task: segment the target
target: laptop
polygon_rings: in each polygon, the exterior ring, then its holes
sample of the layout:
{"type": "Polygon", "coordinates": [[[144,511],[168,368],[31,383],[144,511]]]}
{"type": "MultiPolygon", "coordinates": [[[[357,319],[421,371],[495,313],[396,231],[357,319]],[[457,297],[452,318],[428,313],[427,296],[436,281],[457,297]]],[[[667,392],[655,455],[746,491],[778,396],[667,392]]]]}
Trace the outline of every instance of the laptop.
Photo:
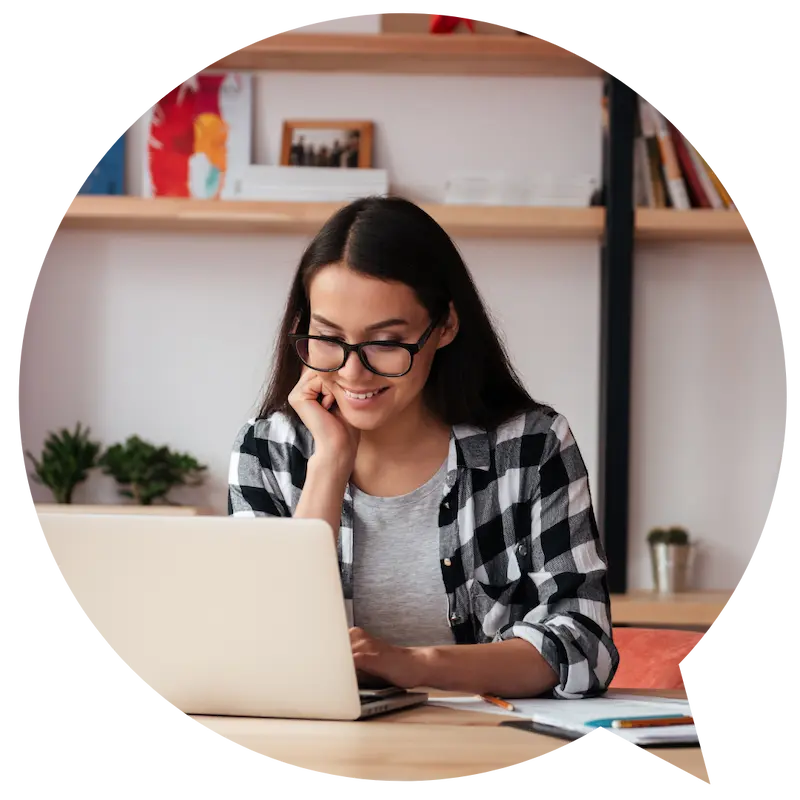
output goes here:
{"type": "Polygon", "coordinates": [[[38,514],[45,536],[64,578],[87,616],[118,655],[152,688],[180,710],[190,715],[221,715],[338,720],[356,720],[424,703],[428,695],[378,683],[360,690],[353,660],[334,538],[328,523],[319,520],[57,513],[38,514]]]}

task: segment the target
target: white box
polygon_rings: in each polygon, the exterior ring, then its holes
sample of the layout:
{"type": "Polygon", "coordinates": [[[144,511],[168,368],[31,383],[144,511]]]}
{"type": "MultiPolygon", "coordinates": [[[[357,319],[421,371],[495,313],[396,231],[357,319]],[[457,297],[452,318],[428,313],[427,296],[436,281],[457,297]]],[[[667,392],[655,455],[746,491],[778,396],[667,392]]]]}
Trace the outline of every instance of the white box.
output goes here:
{"type": "Polygon", "coordinates": [[[386,195],[388,191],[388,172],[381,169],[349,169],[333,167],[311,167],[256,165],[251,165],[233,170],[228,174],[229,188],[228,199],[239,200],[329,202],[350,201],[366,196],[386,195]]]}

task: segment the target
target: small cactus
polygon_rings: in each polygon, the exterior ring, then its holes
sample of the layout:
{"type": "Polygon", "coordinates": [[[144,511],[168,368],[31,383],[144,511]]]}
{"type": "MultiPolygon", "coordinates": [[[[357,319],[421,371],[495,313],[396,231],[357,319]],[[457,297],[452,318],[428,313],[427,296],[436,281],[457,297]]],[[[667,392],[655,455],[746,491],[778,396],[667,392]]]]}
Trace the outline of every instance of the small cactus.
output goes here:
{"type": "Polygon", "coordinates": [[[647,537],[649,544],[653,545],[662,543],[664,544],[685,545],[689,543],[689,537],[687,532],[683,527],[673,526],[668,528],[655,528],[650,531],[647,537]]]}

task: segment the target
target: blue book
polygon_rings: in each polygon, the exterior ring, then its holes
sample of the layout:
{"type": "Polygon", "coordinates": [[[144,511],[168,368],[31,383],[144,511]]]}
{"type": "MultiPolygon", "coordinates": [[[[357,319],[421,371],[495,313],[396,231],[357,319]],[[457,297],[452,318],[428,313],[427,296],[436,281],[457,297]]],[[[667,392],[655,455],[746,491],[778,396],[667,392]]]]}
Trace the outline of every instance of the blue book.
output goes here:
{"type": "Polygon", "coordinates": [[[106,195],[124,195],[125,147],[125,135],[123,134],[110,148],[90,174],[79,191],[79,194],[106,195]]]}

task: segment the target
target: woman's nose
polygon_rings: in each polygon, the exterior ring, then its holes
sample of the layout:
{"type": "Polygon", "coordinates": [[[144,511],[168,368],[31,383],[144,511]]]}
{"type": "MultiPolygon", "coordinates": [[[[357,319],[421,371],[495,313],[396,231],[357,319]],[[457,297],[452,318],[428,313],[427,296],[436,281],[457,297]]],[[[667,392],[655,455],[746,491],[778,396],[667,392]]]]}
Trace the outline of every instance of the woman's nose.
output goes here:
{"type": "Polygon", "coordinates": [[[344,364],[339,370],[340,376],[353,388],[361,388],[358,384],[358,382],[370,377],[372,373],[366,369],[361,361],[357,352],[350,352],[344,364]]]}

